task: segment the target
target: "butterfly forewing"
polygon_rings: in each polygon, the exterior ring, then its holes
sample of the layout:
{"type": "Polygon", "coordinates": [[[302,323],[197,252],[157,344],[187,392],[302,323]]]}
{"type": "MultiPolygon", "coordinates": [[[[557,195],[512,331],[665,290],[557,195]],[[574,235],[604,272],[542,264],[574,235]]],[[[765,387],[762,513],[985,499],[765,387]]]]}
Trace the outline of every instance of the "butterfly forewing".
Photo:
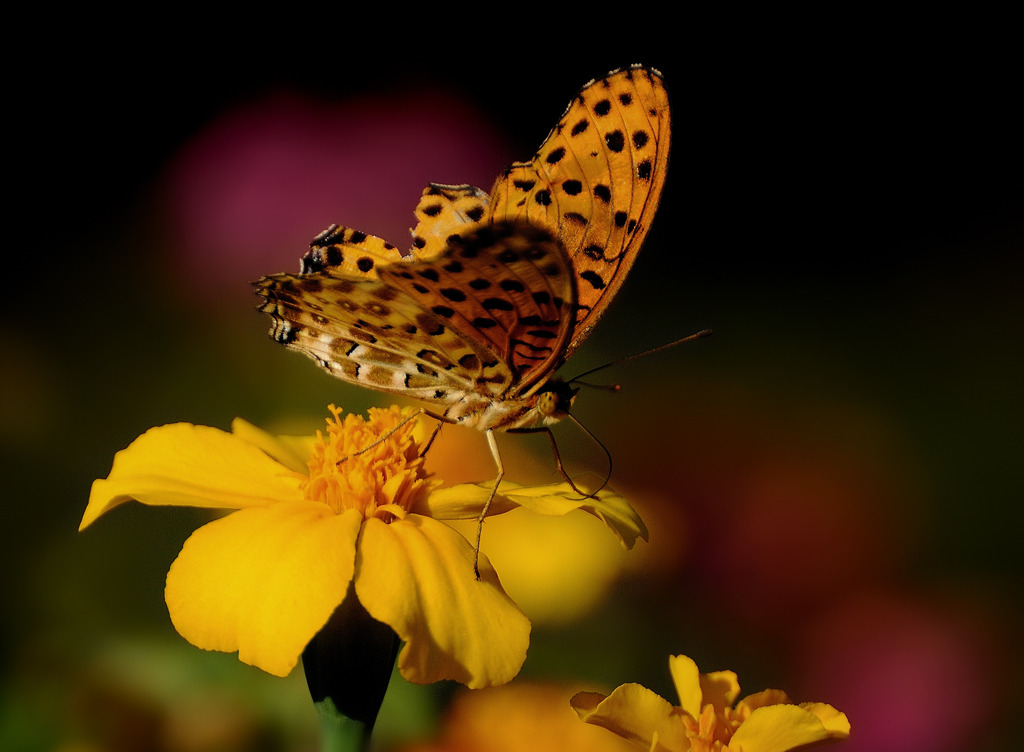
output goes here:
{"type": "Polygon", "coordinates": [[[563,352],[572,330],[572,318],[569,312],[574,296],[574,279],[568,259],[558,241],[543,228],[520,222],[495,222],[480,226],[463,236],[450,239],[448,251],[435,261],[392,266],[381,270],[381,280],[419,301],[424,309],[445,320],[448,326],[464,333],[505,363],[515,378],[511,394],[520,394],[541,377],[550,373],[563,352]]]}
{"type": "Polygon", "coordinates": [[[632,68],[613,73],[584,87],[530,162],[516,163],[495,183],[490,200],[493,219],[518,218],[550,228],[565,246],[577,277],[577,329],[563,357],[568,357],[586,337],[622,283],[646,235],[659,200],[667,166],[670,131],[668,101],[660,76],[650,69],[632,68]]]}

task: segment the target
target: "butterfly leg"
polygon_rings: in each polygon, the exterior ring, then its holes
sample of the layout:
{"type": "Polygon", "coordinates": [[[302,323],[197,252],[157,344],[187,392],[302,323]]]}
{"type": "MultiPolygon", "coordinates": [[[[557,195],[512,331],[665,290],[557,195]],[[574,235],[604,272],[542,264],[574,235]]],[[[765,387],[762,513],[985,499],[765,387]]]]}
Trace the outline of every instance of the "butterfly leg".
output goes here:
{"type": "Polygon", "coordinates": [[[482,525],[504,475],[504,469],[497,443],[493,430],[487,429],[486,436],[497,470],[497,476],[486,502],[478,518],[478,525],[474,557],[474,573],[479,581],[479,558],[482,535],[482,525]]]}
{"type": "Polygon", "coordinates": [[[444,416],[437,416],[423,409],[422,413],[437,420],[437,421],[429,437],[421,449],[419,455],[421,458],[425,456],[431,447],[434,441],[439,434],[442,426],[448,419],[444,418],[444,416]]]}

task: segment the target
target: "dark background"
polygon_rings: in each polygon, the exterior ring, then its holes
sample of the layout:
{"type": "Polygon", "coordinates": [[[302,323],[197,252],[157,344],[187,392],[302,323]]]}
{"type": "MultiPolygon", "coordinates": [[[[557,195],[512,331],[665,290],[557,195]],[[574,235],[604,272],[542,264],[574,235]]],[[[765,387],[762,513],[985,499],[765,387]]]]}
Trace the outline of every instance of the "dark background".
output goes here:
{"type": "MultiPolygon", "coordinates": [[[[746,690],[782,685],[800,700],[825,700],[850,713],[855,735],[845,749],[999,749],[1018,701],[1021,558],[1018,545],[1021,492],[1024,188],[1019,107],[1022,56],[1000,19],[856,17],[647,18],[638,7],[611,19],[511,17],[504,8],[488,23],[470,8],[441,25],[426,8],[414,34],[395,22],[312,17],[214,31],[201,18],[141,24],[130,34],[103,33],[96,18],[28,29],[34,52],[8,67],[8,241],[2,377],[5,587],[0,734],[17,748],[50,749],[89,739],[110,749],[146,748],[146,736],[184,705],[165,680],[181,659],[242,677],[224,693],[260,697],[245,708],[265,749],[294,749],[310,742],[281,709],[303,701],[301,681],[260,683],[257,672],[181,646],[162,609],[162,577],[187,534],[206,518],[197,513],[125,507],[80,537],[75,532],[92,479],[106,475],[112,454],[150,426],[181,419],[225,428],[236,414],[260,424],[317,425],[329,400],[358,411],[375,396],[335,383],[269,341],[246,283],[263,273],[294,269],[308,239],[334,221],[401,241],[425,181],[489,185],[504,164],[531,155],[579,85],[616,67],[640,61],[663,71],[673,110],[673,150],[661,209],[630,278],[570,373],[712,326],[714,338],[608,372],[624,392],[582,394],[577,414],[613,451],[616,487],[642,489],[653,541],[675,541],[670,565],[624,578],[604,608],[571,634],[538,626],[524,675],[643,682],[674,700],[664,667],[669,652],[687,652],[705,668],[735,668],[746,690]],[[220,186],[249,184],[234,162],[219,165],[212,136],[290,106],[337,134],[340,161],[319,166],[313,145],[279,193],[236,209],[244,221],[205,235],[181,218],[219,207],[220,186]],[[617,645],[602,657],[586,647],[617,645]]],[[[276,184],[256,160],[253,182],[276,184]]]]}

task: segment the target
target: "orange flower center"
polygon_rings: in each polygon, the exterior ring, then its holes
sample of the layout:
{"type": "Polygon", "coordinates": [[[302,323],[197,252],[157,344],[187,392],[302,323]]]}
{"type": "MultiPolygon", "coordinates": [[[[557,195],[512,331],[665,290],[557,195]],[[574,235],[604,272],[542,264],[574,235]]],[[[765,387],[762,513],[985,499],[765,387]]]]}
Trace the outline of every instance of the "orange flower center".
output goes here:
{"type": "Polygon", "coordinates": [[[424,469],[418,443],[413,436],[416,425],[411,408],[370,408],[368,420],[352,413],[340,418],[341,409],[331,405],[332,418],[327,419],[327,434],[318,431],[312,455],[308,463],[309,476],[303,485],[303,498],[327,504],[337,513],[356,508],[365,518],[377,517],[387,522],[403,517],[418,499],[436,484],[424,469]]]}
{"type": "Polygon", "coordinates": [[[694,719],[686,715],[682,718],[687,735],[691,742],[691,752],[722,752],[729,749],[728,744],[736,730],[745,719],[741,713],[728,706],[718,713],[712,704],[708,704],[703,707],[700,718],[694,719]]]}

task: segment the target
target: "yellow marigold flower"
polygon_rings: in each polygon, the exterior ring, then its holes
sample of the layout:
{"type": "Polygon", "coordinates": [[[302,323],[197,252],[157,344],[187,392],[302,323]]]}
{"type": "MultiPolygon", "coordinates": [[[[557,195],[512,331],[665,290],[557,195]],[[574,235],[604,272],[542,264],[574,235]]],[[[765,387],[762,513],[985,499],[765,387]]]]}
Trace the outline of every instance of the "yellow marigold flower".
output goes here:
{"type": "Polygon", "coordinates": [[[681,706],[675,707],[655,693],[637,684],[623,684],[606,697],[597,693],[583,692],[574,696],[570,702],[583,721],[604,727],[644,749],[657,752],[786,752],[810,743],[846,739],[850,732],[850,725],[846,715],[823,703],[792,704],[781,690],[768,690],[749,696],[734,705],[740,690],[736,674],[728,670],[700,675],[694,660],[680,654],[670,658],[670,668],[681,706]]]}
{"type": "MultiPolygon", "coordinates": [[[[115,456],[109,477],[94,482],[80,531],[111,509],[131,499],[150,505],[188,506],[237,510],[196,530],[185,543],[167,576],[165,598],[173,625],[189,642],[204,649],[238,653],[240,660],[282,677],[292,671],[307,643],[325,625],[350,588],[371,617],[391,627],[405,644],[397,661],[403,677],[418,684],[450,679],[474,688],[505,683],[516,675],[525,658],[531,624],[505,592],[487,557],[480,555],[478,580],[474,572],[474,546],[441,520],[478,517],[491,488],[488,483],[443,487],[425,471],[410,408],[371,409],[367,420],[332,407],[326,433],[311,437],[275,437],[237,418],[230,433],[214,428],[181,423],[152,428],[115,456]]],[[[622,498],[609,491],[582,501],[566,483],[530,488],[504,482],[488,514],[497,514],[522,505],[544,514],[564,514],[579,507],[605,521],[627,548],[647,532],[637,515],[622,498]]]]}

